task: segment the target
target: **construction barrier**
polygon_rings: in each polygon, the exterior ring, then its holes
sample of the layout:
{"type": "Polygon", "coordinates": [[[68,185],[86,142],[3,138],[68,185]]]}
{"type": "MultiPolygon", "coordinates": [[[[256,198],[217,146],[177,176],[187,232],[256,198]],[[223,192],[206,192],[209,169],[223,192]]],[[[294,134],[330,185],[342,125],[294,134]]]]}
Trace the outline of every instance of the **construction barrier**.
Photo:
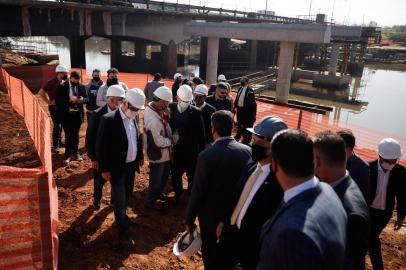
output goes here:
{"type": "Polygon", "coordinates": [[[35,146],[42,164],[40,168],[31,169],[0,166],[0,269],[57,269],[58,241],[58,206],[57,189],[52,173],[51,136],[51,121],[46,108],[41,107],[37,99],[22,81],[9,75],[4,69],[0,69],[0,81],[7,92],[13,109],[22,116],[35,146]]]}

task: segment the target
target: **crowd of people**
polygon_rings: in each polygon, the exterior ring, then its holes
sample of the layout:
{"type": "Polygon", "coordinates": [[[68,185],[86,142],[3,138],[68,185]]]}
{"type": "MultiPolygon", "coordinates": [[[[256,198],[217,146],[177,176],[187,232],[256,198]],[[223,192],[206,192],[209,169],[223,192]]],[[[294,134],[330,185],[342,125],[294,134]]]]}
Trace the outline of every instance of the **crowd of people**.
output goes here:
{"type": "Polygon", "coordinates": [[[188,202],[183,222],[187,231],[194,232],[197,218],[202,244],[201,248],[205,269],[233,269],[238,264],[244,269],[365,269],[365,255],[369,253],[374,270],[384,269],[381,252],[380,235],[391,219],[395,206],[397,217],[394,230],[402,228],[406,212],[406,169],[398,163],[403,153],[399,142],[390,138],[383,139],[378,146],[377,160],[367,162],[355,154],[356,138],[350,130],[320,132],[312,139],[303,131],[292,129],[278,116],[266,116],[255,124],[257,106],[254,92],[247,77],[242,77],[234,101],[230,93],[231,88],[224,75],[219,75],[217,83],[208,88],[201,78],[186,79],[180,74],[175,74],[172,89],[165,87],[158,72],[143,90],[136,88],[130,89],[118,79],[119,71],[114,68],[109,69],[107,82],[102,82],[99,69],[93,71],[92,78],[86,86],[80,83],[80,73],[58,65],[55,77],[44,86],[42,93],[48,102],[53,124],[53,150],[57,153],[62,146],[61,131],[65,132],[65,163],[69,165],[70,159],[83,160],[78,152],[79,130],[87,112],[86,149],[94,170],[94,183],[93,206],[99,210],[105,181],[111,182],[111,201],[121,244],[127,246],[135,245],[128,228],[135,223],[125,212],[133,192],[135,175],[144,164],[144,153],[149,162],[149,180],[147,206],[158,210],[168,199],[165,190],[168,179],[172,180],[175,204],[182,200],[188,202]],[[185,173],[188,185],[185,194],[182,178],[185,173]],[[143,109],[142,119],[139,113],[143,109]]]}

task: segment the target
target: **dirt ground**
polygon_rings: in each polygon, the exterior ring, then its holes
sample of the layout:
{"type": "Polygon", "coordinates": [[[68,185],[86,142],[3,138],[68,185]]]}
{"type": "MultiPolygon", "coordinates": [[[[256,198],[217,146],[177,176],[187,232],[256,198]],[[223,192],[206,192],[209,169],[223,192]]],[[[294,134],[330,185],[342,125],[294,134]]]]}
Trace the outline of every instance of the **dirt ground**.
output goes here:
{"type": "MultiPolygon", "coordinates": [[[[134,192],[128,211],[129,216],[137,222],[136,226],[130,228],[130,233],[135,240],[136,246],[131,249],[124,249],[119,247],[112,209],[109,205],[110,195],[108,183],[104,189],[105,193],[100,210],[95,211],[92,206],[93,183],[89,160],[85,154],[83,146],[86,124],[82,124],[80,152],[84,155],[84,162],[73,162],[68,166],[62,165],[63,153],[53,155],[54,175],[58,186],[59,204],[59,269],[143,269],[180,269],[184,270],[203,269],[200,253],[188,259],[175,257],[172,252],[173,245],[178,235],[183,229],[182,220],[187,202],[174,205],[171,200],[162,205],[162,210],[156,210],[144,209],[148,184],[148,164],[144,165],[140,174],[136,176],[134,192]]],[[[29,164],[37,160],[34,148],[21,118],[18,114],[11,112],[4,95],[0,93],[0,162],[13,159],[8,158],[14,153],[20,153],[13,163],[9,161],[8,165],[29,164]]],[[[406,227],[397,232],[393,232],[393,224],[389,224],[382,235],[382,248],[385,265],[385,269],[406,269],[406,227]]],[[[168,195],[173,199],[173,194],[168,186],[168,195]]],[[[367,269],[371,269],[369,260],[367,257],[367,269]]]]}

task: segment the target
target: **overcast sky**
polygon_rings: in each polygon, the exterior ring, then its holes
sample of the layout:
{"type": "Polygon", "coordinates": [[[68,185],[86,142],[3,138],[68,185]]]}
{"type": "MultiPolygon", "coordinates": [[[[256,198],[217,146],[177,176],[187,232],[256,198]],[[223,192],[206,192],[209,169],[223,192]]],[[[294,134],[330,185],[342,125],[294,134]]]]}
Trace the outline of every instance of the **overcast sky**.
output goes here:
{"type": "MultiPolygon", "coordinates": [[[[311,10],[311,14],[315,14],[319,12],[327,14],[328,20],[330,21],[334,5],[333,19],[336,23],[353,24],[367,24],[371,21],[376,21],[379,26],[391,26],[395,24],[406,24],[406,0],[268,0],[268,10],[276,11],[276,15],[286,16],[309,15],[310,2],[312,2],[311,10]]],[[[264,10],[265,6],[266,0],[185,0],[164,0],[168,2],[190,3],[199,5],[204,3],[208,6],[215,7],[220,7],[222,4],[222,8],[244,10],[249,11],[264,10]]]]}

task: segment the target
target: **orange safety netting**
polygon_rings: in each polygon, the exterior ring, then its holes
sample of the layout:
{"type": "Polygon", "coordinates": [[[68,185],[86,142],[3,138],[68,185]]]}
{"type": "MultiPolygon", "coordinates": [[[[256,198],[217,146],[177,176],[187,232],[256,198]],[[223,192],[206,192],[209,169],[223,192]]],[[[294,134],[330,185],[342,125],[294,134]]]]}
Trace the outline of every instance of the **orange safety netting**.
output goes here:
{"type": "Polygon", "coordinates": [[[22,81],[9,75],[4,69],[0,69],[0,79],[8,94],[12,107],[24,118],[27,128],[36,148],[43,166],[35,169],[16,168],[0,165],[0,269],[9,269],[32,268],[37,269],[57,269],[58,235],[58,202],[56,185],[52,175],[51,140],[51,121],[47,111],[39,103],[37,99],[22,81]]]}

